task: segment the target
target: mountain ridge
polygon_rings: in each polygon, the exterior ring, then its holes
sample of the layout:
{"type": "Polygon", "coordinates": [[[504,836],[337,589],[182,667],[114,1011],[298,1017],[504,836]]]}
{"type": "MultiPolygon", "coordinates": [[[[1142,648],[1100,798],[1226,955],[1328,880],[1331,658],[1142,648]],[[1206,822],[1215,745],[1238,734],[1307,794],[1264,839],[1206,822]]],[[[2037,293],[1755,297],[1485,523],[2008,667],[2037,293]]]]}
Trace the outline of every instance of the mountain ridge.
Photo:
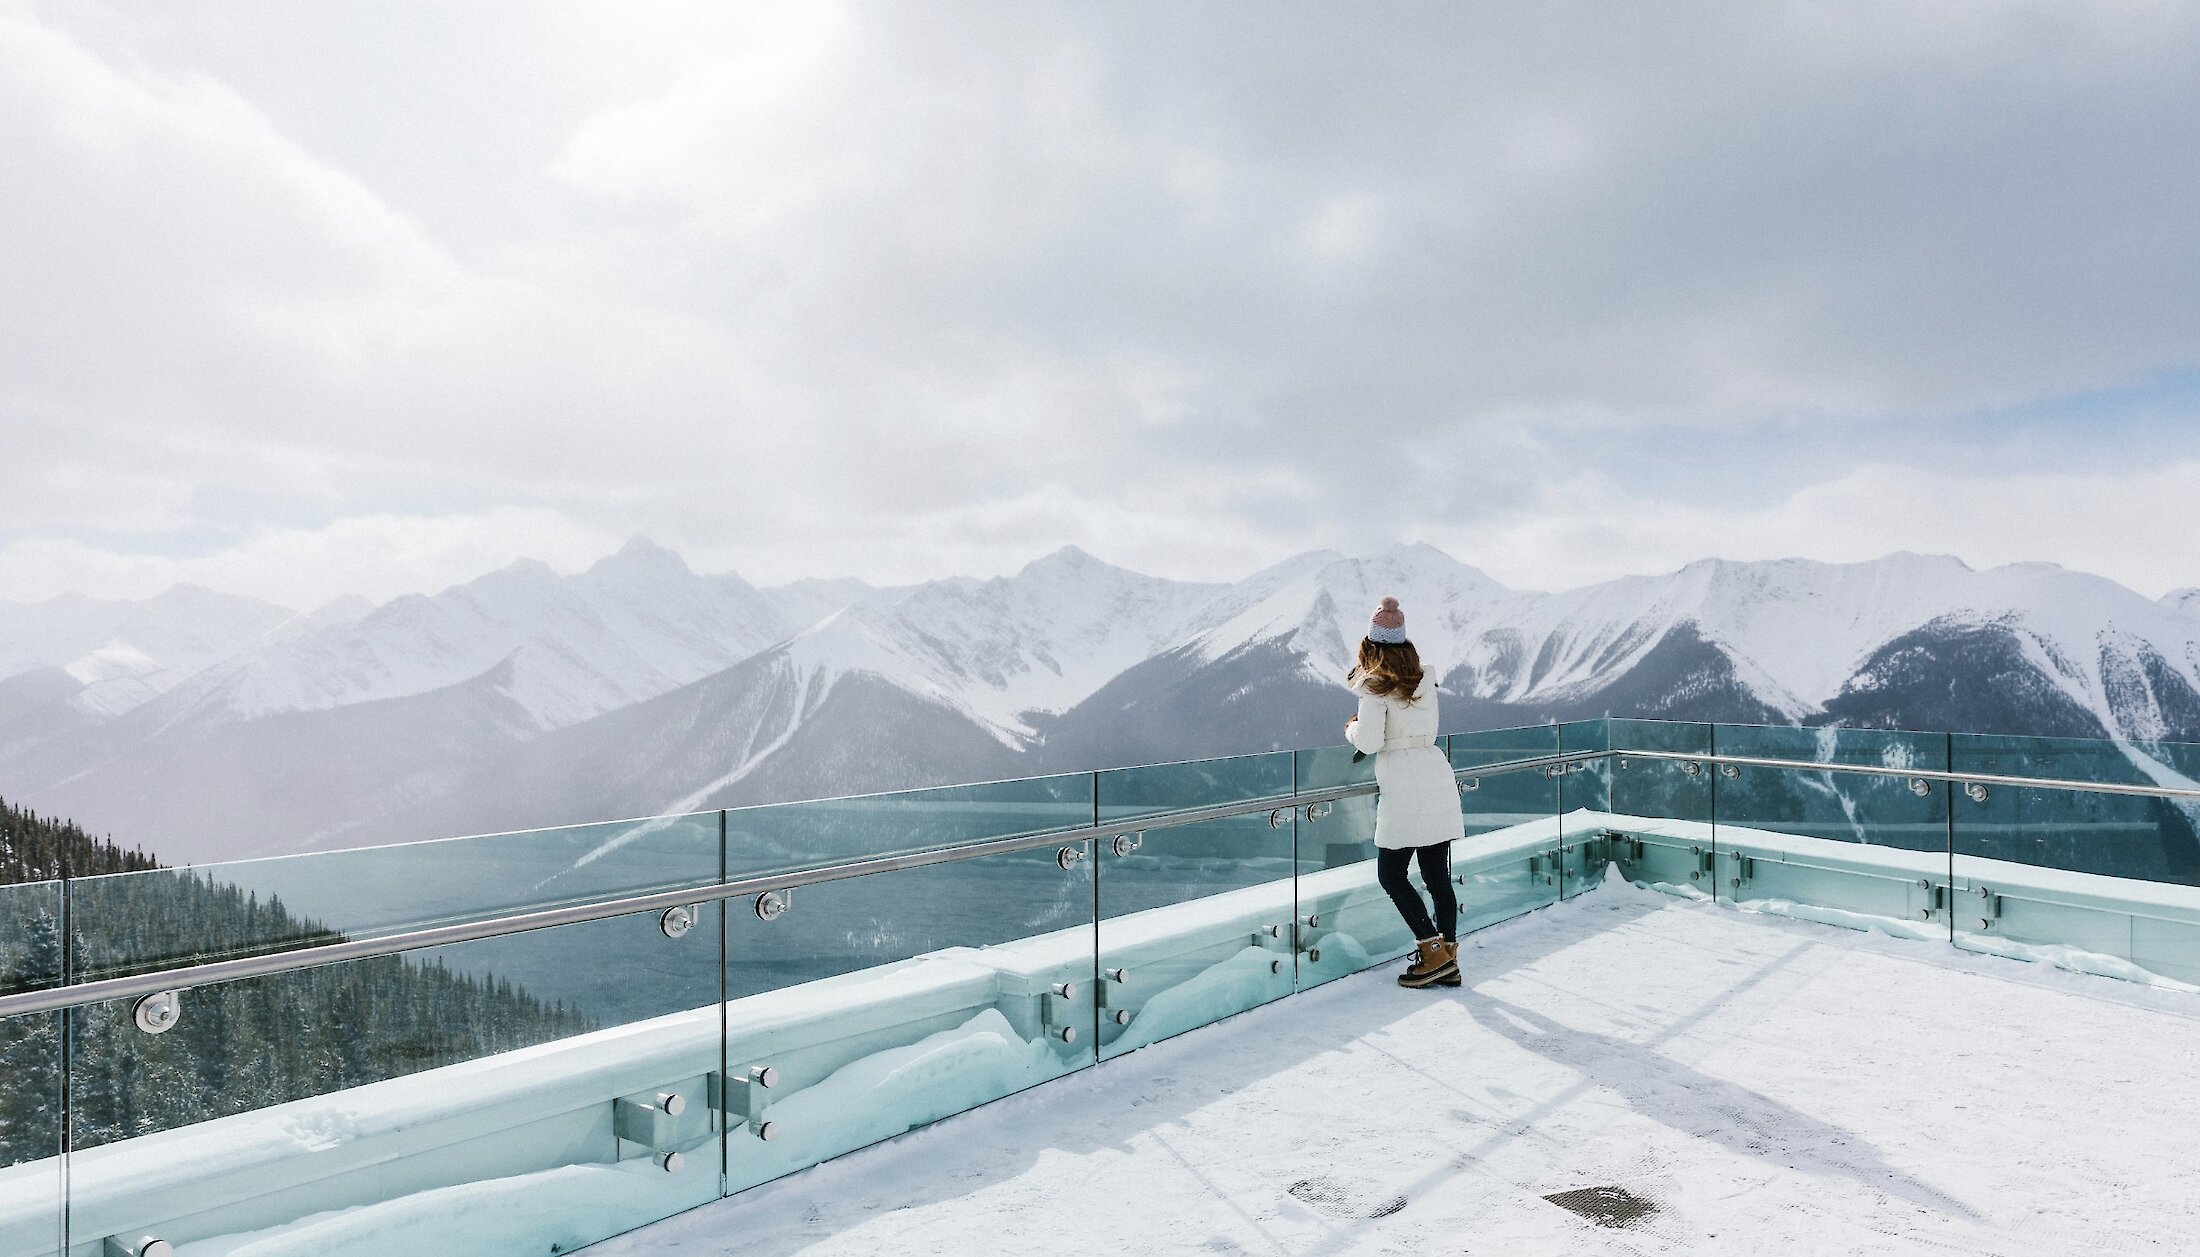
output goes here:
{"type": "Polygon", "coordinates": [[[1700,560],[1661,576],[1634,576],[1558,593],[1515,590],[1433,546],[1404,543],[1357,558],[1326,550],[1292,556],[1233,583],[1183,582],[1145,575],[1064,546],[1003,577],[946,579],[894,590],[830,580],[760,590],[733,574],[698,575],[674,552],[639,538],[571,577],[525,561],[435,595],[413,595],[303,631],[274,632],[123,714],[57,713],[74,681],[49,669],[0,678],[0,789],[192,858],[345,845],[1328,743],[1346,711],[1341,679],[1376,600],[1400,595],[1414,639],[1442,680],[1447,730],[1609,714],[1775,723],[1993,727],[1982,731],[2200,739],[2200,616],[2090,574],[2039,563],[1975,570],[1953,557],[1903,553],[1863,562],[1700,560]]]}

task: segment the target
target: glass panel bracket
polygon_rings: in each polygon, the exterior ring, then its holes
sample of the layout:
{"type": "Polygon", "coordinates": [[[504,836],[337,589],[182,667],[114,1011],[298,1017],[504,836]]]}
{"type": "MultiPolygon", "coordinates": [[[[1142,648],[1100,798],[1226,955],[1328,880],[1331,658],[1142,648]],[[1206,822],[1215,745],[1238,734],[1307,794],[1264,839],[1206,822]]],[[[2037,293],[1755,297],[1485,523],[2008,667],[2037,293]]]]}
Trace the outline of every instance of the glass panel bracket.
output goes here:
{"type": "Polygon", "coordinates": [[[1738,890],[1754,879],[1755,867],[1755,859],[1739,851],[1732,851],[1727,853],[1733,860],[1733,872],[1729,880],[1730,888],[1738,890]]]}
{"type": "Polygon", "coordinates": [[[1917,913],[1919,921],[1930,922],[1940,919],[1940,913],[1948,907],[1950,888],[1929,878],[1921,878],[1916,885],[1922,901],[1917,913]]]}
{"type": "MultiPolygon", "coordinates": [[[[1256,929],[1250,936],[1250,946],[1270,951],[1296,951],[1296,926],[1288,927],[1281,924],[1272,924],[1256,929]]],[[[1285,961],[1279,958],[1271,960],[1269,968],[1272,974],[1282,974],[1285,961]]]]}
{"type": "Polygon", "coordinates": [[[169,990],[146,995],[139,998],[133,1007],[132,1021],[139,1030],[150,1035],[162,1035],[180,1023],[182,990],[169,990]]]}
{"type": "Polygon", "coordinates": [[[2003,897],[1986,886],[1975,886],[1971,892],[1977,901],[1971,906],[1975,912],[1973,919],[1980,931],[1991,931],[2002,917],[2003,907],[2003,897]]]}
{"type": "Polygon", "coordinates": [[[709,1142],[712,1136],[705,1112],[692,1109],[684,1090],[676,1088],[617,1098],[613,1102],[613,1128],[619,1140],[642,1147],[661,1170],[677,1173],[684,1165],[684,1153],[709,1142]]]}
{"type": "Polygon", "coordinates": [[[776,1087],[780,1077],[779,1070],[768,1065],[754,1064],[737,1071],[730,1076],[713,1073],[709,1077],[712,1105],[728,1117],[729,1122],[740,1124],[759,1139],[768,1141],[776,1138],[777,1126],[765,1117],[770,1099],[763,1093],[776,1087]]]}
{"type": "Polygon", "coordinates": [[[1127,1026],[1132,1020],[1132,1010],[1126,1007],[1113,1007],[1117,989],[1128,985],[1130,978],[1130,969],[1117,967],[1102,970],[1102,980],[1096,986],[1094,1001],[1096,1014],[1101,1022],[1127,1026]]]}

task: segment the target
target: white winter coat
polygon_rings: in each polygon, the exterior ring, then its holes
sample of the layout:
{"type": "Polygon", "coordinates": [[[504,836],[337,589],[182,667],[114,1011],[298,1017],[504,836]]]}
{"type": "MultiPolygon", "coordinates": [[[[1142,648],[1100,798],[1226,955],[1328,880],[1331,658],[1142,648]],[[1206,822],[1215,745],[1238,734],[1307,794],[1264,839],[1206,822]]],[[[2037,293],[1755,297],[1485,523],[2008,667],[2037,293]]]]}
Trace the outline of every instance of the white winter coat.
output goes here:
{"type": "Polygon", "coordinates": [[[1436,685],[1426,678],[1410,703],[1396,695],[1374,696],[1356,680],[1351,687],[1360,697],[1357,715],[1347,734],[1354,748],[1375,757],[1375,774],[1380,790],[1377,807],[1375,841],[1379,847],[1394,849],[1427,846],[1463,838],[1464,820],[1457,785],[1446,753],[1435,743],[1438,721],[1436,685]]]}

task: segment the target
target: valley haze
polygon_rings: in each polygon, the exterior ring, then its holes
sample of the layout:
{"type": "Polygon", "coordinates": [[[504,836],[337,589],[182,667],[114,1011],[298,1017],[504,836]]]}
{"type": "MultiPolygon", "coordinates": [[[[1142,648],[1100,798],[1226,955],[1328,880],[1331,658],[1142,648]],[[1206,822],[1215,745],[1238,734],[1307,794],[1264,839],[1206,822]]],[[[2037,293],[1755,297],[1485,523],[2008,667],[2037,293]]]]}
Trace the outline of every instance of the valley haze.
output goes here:
{"type": "Polygon", "coordinates": [[[573,576],[526,560],[433,595],[342,601],[307,612],[186,586],[143,601],[0,602],[0,794],[183,864],[1334,743],[1349,706],[1341,675],[1379,597],[1401,597],[1412,637],[1442,680],[1447,731],[1604,716],[1943,729],[2037,735],[2200,741],[2200,594],[2186,589],[2152,601],[2108,579],[2043,563],[1975,570],[1955,558],[1902,553],[1863,563],[1706,561],[1553,594],[1512,589],[1429,545],[1402,545],[1357,558],[1323,550],[1295,556],[1231,584],[1148,577],[1065,547],[1002,579],[951,578],[896,589],[825,579],[759,589],[732,573],[699,575],[677,554],[640,538],[573,576]]]}

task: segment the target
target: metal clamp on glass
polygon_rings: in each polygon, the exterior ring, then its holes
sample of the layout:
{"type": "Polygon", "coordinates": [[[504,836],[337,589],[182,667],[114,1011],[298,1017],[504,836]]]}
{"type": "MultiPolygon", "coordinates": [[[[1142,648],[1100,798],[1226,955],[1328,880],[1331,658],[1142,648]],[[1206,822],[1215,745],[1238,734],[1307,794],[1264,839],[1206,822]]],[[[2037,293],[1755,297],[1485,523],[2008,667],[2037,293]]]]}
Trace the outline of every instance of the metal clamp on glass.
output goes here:
{"type": "Polygon", "coordinates": [[[1996,922],[2002,917],[2003,907],[2002,896],[1992,891],[1987,886],[1977,886],[1972,889],[1978,900],[1976,921],[1979,929],[1983,931],[1993,929],[1996,922]]]}
{"type": "Polygon", "coordinates": [[[648,1150],[662,1170],[675,1173],[681,1168],[683,1151],[709,1139],[707,1132],[699,1137],[692,1132],[689,1122],[681,1120],[688,1110],[688,1099],[678,1091],[665,1090],[638,1096],[620,1097],[613,1101],[614,1131],[618,1138],[648,1150]]]}
{"type": "Polygon", "coordinates": [[[1730,880],[1730,887],[1737,889],[1754,878],[1754,858],[1739,851],[1728,852],[1734,863],[1734,873],[1730,880]]]}
{"type": "MultiPolygon", "coordinates": [[[[1272,924],[1258,928],[1252,932],[1250,940],[1251,946],[1272,951],[1287,950],[1287,940],[1294,944],[1296,940],[1291,936],[1295,931],[1295,925],[1290,931],[1280,924],[1272,924]]],[[[1271,974],[1281,974],[1284,970],[1285,960],[1277,959],[1270,962],[1271,974]]]]}
{"type": "Polygon", "coordinates": [[[768,1100],[762,1093],[773,1088],[779,1080],[779,1072],[773,1067],[759,1064],[749,1066],[728,1076],[711,1075],[714,1105],[732,1122],[742,1124],[759,1139],[770,1140],[776,1137],[775,1124],[763,1118],[768,1100]]]}
{"type": "Polygon", "coordinates": [[[1040,997],[1040,1021],[1048,1037],[1064,1043],[1075,1043],[1078,1035],[1077,1023],[1082,1020],[1084,1009],[1075,1002],[1079,987],[1073,982],[1051,983],[1049,990],[1040,997]]]}
{"type": "Polygon", "coordinates": [[[1104,970],[1103,975],[1107,980],[1097,984],[1094,996],[1094,1004],[1099,1021],[1104,1024],[1128,1025],[1133,1017],[1129,1008],[1112,1007],[1114,992],[1128,982],[1128,969],[1115,968],[1104,970]]]}
{"type": "Polygon", "coordinates": [[[165,1239],[148,1234],[141,1234],[133,1237],[110,1236],[105,1239],[103,1246],[105,1257],[172,1257],[173,1248],[165,1239]]]}
{"type": "Polygon", "coordinates": [[[1116,835],[1111,842],[1111,849],[1114,855],[1119,858],[1125,857],[1142,848],[1143,831],[1116,835]]]}
{"type": "Polygon", "coordinates": [[[140,997],[133,1006],[133,1022],[140,1031],[153,1035],[166,1033],[181,1021],[181,990],[160,992],[140,997]]]}
{"type": "Polygon", "coordinates": [[[1919,911],[1918,916],[1921,921],[1933,921],[1940,910],[1947,906],[1949,888],[1936,882],[1929,878],[1922,878],[1917,884],[1925,904],[1919,911]]]}
{"type": "Polygon", "coordinates": [[[1320,953],[1317,944],[1320,936],[1321,918],[1320,913],[1308,913],[1295,918],[1293,929],[1295,950],[1308,956],[1310,962],[1319,963],[1320,953]]]}

